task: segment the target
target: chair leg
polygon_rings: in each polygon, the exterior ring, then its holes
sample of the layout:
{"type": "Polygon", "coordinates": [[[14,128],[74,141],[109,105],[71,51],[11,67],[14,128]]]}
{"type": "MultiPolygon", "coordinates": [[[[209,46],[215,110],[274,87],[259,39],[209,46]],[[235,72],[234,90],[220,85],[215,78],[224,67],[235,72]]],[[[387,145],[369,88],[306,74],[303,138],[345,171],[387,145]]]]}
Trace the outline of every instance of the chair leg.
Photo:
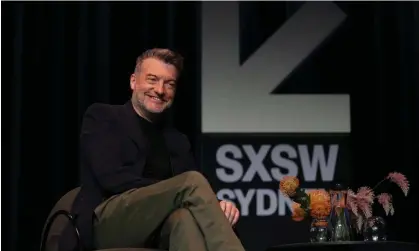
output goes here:
{"type": "Polygon", "coordinates": [[[77,244],[78,250],[83,251],[82,244],[81,246],[80,234],[78,229],[76,225],[75,218],[72,214],[65,210],[59,210],[53,214],[48,220],[44,230],[43,230],[42,234],[42,238],[41,242],[40,251],[45,251],[48,237],[50,229],[55,220],[58,216],[62,215],[66,216],[73,226],[77,237],[77,244]]]}

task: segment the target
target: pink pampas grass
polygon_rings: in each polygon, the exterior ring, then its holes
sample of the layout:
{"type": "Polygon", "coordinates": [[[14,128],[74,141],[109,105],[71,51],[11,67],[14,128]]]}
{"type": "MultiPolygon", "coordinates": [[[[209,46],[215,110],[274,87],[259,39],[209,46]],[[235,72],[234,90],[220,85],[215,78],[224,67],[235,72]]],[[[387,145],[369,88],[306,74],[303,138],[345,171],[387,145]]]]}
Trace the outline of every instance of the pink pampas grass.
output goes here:
{"type": "Polygon", "coordinates": [[[393,198],[391,194],[387,193],[381,193],[375,196],[375,189],[382,183],[387,180],[391,182],[396,184],[403,192],[406,197],[410,189],[409,182],[406,177],[402,174],[397,172],[391,172],[382,180],[375,185],[372,189],[368,186],[364,186],[359,188],[356,194],[352,189],[348,189],[346,203],[347,208],[352,212],[353,216],[356,220],[356,229],[360,231],[365,220],[373,216],[372,206],[375,200],[377,200],[384,210],[386,215],[394,215],[395,210],[393,204],[393,198]]]}
{"type": "Polygon", "coordinates": [[[372,206],[374,199],[374,193],[372,189],[368,187],[364,186],[364,187],[359,188],[356,196],[357,197],[356,201],[358,208],[361,212],[362,211],[366,218],[368,218],[372,216],[372,206]]]}
{"type": "Polygon", "coordinates": [[[358,190],[357,195],[358,200],[362,200],[368,203],[372,203],[374,199],[374,191],[370,188],[366,186],[362,187],[361,186],[358,190]]]}
{"type": "Polygon", "coordinates": [[[357,201],[356,203],[357,198],[356,194],[350,189],[349,188],[347,195],[347,205],[348,209],[352,211],[355,215],[356,216],[358,216],[358,210],[357,201]]]}
{"type": "Polygon", "coordinates": [[[386,193],[382,193],[377,196],[377,199],[380,204],[381,204],[386,214],[387,215],[391,214],[392,216],[394,213],[394,208],[392,204],[392,197],[390,194],[386,193]]]}
{"type": "Polygon", "coordinates": [[[387,177],[387,179],[399,186],[403,192],[405,196],[407,196],[409,189],[409,183],[407,179],[403,174],[396,172],[391,172],[387,177]]]}

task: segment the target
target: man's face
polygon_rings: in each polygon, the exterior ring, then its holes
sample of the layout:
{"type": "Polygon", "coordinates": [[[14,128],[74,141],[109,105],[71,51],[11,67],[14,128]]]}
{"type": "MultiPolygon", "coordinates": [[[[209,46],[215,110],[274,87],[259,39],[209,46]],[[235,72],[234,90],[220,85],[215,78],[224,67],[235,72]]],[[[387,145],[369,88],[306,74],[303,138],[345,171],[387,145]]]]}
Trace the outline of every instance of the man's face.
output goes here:
{"type": "Polygon", "coordinates": [[[176,90],[177,71],[175,67],[160,60],[153,58],[148,58],[143,61],[139,69],[135,73],[131,75],[130,82],[130,86],[133,92],[133,101],[135,106],[143,116],[149,117],[163,112],[171,106],[173,102],[176,90]]]}

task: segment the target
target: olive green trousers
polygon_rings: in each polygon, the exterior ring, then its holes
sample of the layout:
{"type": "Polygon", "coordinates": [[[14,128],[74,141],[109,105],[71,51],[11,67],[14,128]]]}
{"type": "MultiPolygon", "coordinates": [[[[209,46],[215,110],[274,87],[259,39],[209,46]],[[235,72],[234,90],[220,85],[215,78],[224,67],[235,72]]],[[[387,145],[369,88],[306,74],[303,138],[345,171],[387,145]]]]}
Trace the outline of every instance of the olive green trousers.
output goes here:
{"type": "Polygon", "coordinates": [[[96,249],[117,248],[139,248],[144,247],[149,239],[158,231],[160,248],[172,251],[244,251],[242,244],[234,232],[230,224],[222,211],[216,196],[208,182],[201,173],[193,171],[189,171],[174,177],[143,188],[132,189],[118,195],[112,196],[98,206],[95,211],[97,219],[94,225],[94,240],[96,249]]]}

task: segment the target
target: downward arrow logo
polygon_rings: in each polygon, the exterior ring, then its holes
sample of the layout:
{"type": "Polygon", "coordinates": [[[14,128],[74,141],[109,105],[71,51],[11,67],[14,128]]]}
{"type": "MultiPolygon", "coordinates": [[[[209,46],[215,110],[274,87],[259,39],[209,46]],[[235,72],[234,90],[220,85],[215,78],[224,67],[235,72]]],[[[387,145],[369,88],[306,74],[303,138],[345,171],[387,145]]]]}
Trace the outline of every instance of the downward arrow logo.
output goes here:
{"type": "Polygon", "coordinates": [[[271,95],[278,82],[280,83],[294,70],[343,22],[346,16],[336,5],[330,2],[307,2],[279,29],[241,66],[239,61],[239,2],[202,2],[202,133],[251,133],[324,132],[330,133],[337,132],[350,132],[349,95],[271,95]]]}

